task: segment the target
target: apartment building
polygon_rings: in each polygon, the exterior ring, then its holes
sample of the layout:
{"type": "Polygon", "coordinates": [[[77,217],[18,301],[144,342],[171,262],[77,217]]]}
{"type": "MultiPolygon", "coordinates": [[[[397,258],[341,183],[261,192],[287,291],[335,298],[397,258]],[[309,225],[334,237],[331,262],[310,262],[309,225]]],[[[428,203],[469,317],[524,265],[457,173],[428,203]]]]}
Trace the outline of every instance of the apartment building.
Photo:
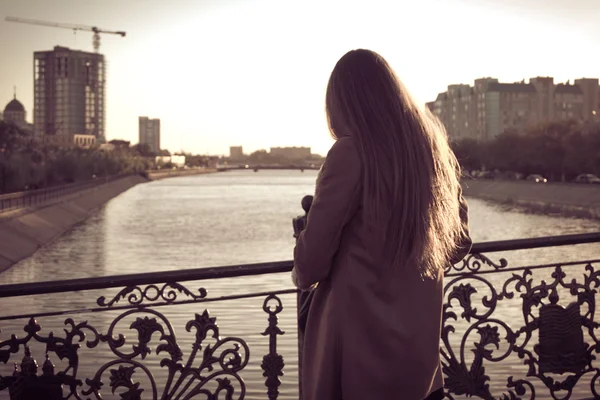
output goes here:
{"type": "Polygon", "coordinates": [[[244,158],[243,147],[241,146],[230,146],[230,159],[235,160],[240,160],[244,158]]]}
{"type": "Polygon", "coordinates": [[[536,77],[530,79],[528,84],[524,81],[513,83],[500,83],[496,78],[482,78],[475,80],[473,86],[463,84],[449,85],[446,92],[438,94],[436,100],[427,104],[430,110],[439,117],[446,128],[449,136],[455,140],[469,138],[481,140],[489,140],[508,130],[522,131],[536,125],[547,122],[565,120],[575,120],[579,122],[600,122],[600,90],[599,79],[578,78],[572,85],[571,82],[555,84],[553,77],[536,77]]]}
{"type": "Polygon", "coordinates": [[[139,116],[139,144],[143,144],[147,145],[150,151],[157,154],[161,151],[160,143],[161,136],[160,129],[160,118],[152,119],[145,116],[139,116]]]}

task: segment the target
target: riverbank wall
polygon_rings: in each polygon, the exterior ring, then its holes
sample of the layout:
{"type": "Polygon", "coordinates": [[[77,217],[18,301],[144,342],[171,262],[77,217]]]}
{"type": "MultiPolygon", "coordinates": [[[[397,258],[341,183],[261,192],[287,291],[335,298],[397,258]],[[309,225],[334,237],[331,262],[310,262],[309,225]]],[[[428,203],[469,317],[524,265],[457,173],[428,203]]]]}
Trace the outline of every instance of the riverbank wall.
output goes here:
{"type": "Polygon", "coordinates": [[[148,171],[147,175],[150,180],[156,180],[175,177],[189,176],[200,175],[218,172],[217,169],[203,168],[189,168],[191,169],[175,170],[158,170],[148,171]]]}
{"type": "Polygon", "coordinates": [[[38,207],[22,209],[0,216],[0,273],[21,260],[30,256],[43,246],[51,242],[77,224],[85,220],[91,213],[113,198],[140,183],[149,182],[146,178],[139,175],[135,175],[126,177],[89,189],[74,193],[38,207]]]}
{"type": "Polygon", "coordinates": [[[463,180],[462,185],[465,196],[523,208],[528,211],[549,214],[558,214],[563,216],[600,219],[600,185],[592,185],[565,183],[537,183],[526,181],[480,180],[463,180]]]}
{"type": "Polygon", "coordinates": [[[22,208],[11,212],[0,214],[0,273],[16,263],[32,255],[41,247],[49,243],[76,225],[84,221],[90,214],[113,198],[138,184],[150,181],[183,176],[191,176],[217,172],[217,169],[199,168],[194,168],[185,170],[173,170],[149,171],[141,175],[132,175],[90,188],[81,190],[35,207],[22,208]]]}

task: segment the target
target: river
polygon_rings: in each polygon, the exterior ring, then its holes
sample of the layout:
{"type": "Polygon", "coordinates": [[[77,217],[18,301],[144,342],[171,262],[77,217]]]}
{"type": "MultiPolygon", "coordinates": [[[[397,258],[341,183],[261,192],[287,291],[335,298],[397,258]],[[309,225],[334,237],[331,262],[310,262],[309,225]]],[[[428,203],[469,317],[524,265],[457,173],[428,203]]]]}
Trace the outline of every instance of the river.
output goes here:
{"type": "MultiPolygon", "coordinates": [[[[167,179],[139,185],[113,199],[84,222],[35,254],[0,275],[1,284],[54,280],[156,271],[177,270],[224,265],[290,260],[294,243],[290,219],[302,213],[300,202],[303,195],[313,193],[316,171],[234,171],[225,173],[167,179]]],[[[600,221],[531,214],[469,198],[471,235],[475,242],[600,231],[600,221]]],[[[237,336],[245,339],[251,347],[250,364],[242,374],[248,388],[247,399],[266,398],[260,366],[262,356],[268,352],[268,339],[260,335],[267,325],[267,316],[261,309],[262,299],[224,301],[205,304],[216,319],[222,336],[237,336]]],[[[76,293],[0,300],[4,315],[9,314],[79,308],[94,306],[97,296],[115,294],[116,289],[86,293],[76,293]]],[[[297,399],[297,358],[295,328],[295,295],[283,295],[284,308],[279,320],[285,334],[278,340],[279,350],[284,356],[286,364],[280,399],[297,399]]],[[[209,297],[228,294],[275,290],[292,287],[288,274],[273,275],[185,284],[188,288],[206,287],[209,297]]],[[[600,244],[592,244],[495,255],[491,258],[506,257],[512,266],[541,264],[549,262],[600,258],[600,244]]],[[[185,331],[186,322],[205,309],[204,305],[161,307],[175,329],[185,360],[191,349],[193,334],[185,331]]],[[[90,377],[100,364],[112,359],[109,351],[99,352],[82,348],[80,352],[84,358],[79,376],[90,377]],[[93,355],[87,362],[84,354],[93,355]]],[[[88,320],[104,332],[118,312],[74,315],[76,321],[88,320]]],[[[39,318],[44,334],[51,330],[60,333],[62,317],[39,318]]],[[[22,332],[23,322],[2,322],[1,340],[5,340],[10,332],[22,332]]],[[[43,361],[43,349],[32,347],[40,366],[43,361]]],[[[148,363],[156,369],[162,355],[147,358],[148,363]]],[[[131,335],[136,332],[123,325],[119,331],[131,335]]],[[[2,366],[0,372],[6,375],[13,366],[2,366]]],[[[506,311],[509,318],[520,311],[506,311]]],[[[111,398],[109,391],[105,390],[105,398],[111,398]]],[[[53,360],[58,367],[62,362],[53,360]]],[[[103,379],[108,382],[108,372],[103,379]]],[[[157,372],[157,380],[163,375],[157,372]]]]}

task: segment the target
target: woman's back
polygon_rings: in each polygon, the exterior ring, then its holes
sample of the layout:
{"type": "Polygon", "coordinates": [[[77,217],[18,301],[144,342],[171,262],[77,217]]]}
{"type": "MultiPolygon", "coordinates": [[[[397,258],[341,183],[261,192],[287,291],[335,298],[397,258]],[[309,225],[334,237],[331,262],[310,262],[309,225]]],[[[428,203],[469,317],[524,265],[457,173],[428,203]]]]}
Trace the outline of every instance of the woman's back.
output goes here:
{"type": "Polygon", "coordinates": [[[457,168],[443,132],[435,132],[425,117],[406,105],[399,86],[386,89],[383,83],[395,81],[388,76],[378,79],[368,75],[389,72],[388,64],[373,67],[369,62],[382,63],[381,57],[369,52],[356,55],[333,72],[328,91],[328,115],[331,128],[337,139],[327,157],[319,178],[306,229],[299,237],[294,253],[297,285],[304,290],[318,282],[308,317],[303,356],[303,399],[422,399],[442,385],[439,357],[443,288],[443,269],[453,256],[461,257],[457,249],[460,239],[467,245],[466,204],[460,216],[460,191],[457,168]],[[339,76],[352,76],[351,80],[342,83],[335,71],[339,76]],[[350,95],[363,96],[362,100],[344,98],[350,95]]]}

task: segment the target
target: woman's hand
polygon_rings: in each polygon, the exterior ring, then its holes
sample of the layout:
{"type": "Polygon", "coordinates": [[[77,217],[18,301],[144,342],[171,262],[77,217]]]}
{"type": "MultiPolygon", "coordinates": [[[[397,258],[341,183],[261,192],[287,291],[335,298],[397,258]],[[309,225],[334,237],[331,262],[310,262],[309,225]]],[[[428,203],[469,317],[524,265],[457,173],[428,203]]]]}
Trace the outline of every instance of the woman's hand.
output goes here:
{"type": "MultiPolygon", "coordinates": [[[[295,287],[299,288],[298,283],[296,269],[296,267],[293,267],[291,274],[292,281],[295,287]]],[[[307,290],[312,290],[316,289],[319,283],[318,282],[314,284],[307,290]]]]}

